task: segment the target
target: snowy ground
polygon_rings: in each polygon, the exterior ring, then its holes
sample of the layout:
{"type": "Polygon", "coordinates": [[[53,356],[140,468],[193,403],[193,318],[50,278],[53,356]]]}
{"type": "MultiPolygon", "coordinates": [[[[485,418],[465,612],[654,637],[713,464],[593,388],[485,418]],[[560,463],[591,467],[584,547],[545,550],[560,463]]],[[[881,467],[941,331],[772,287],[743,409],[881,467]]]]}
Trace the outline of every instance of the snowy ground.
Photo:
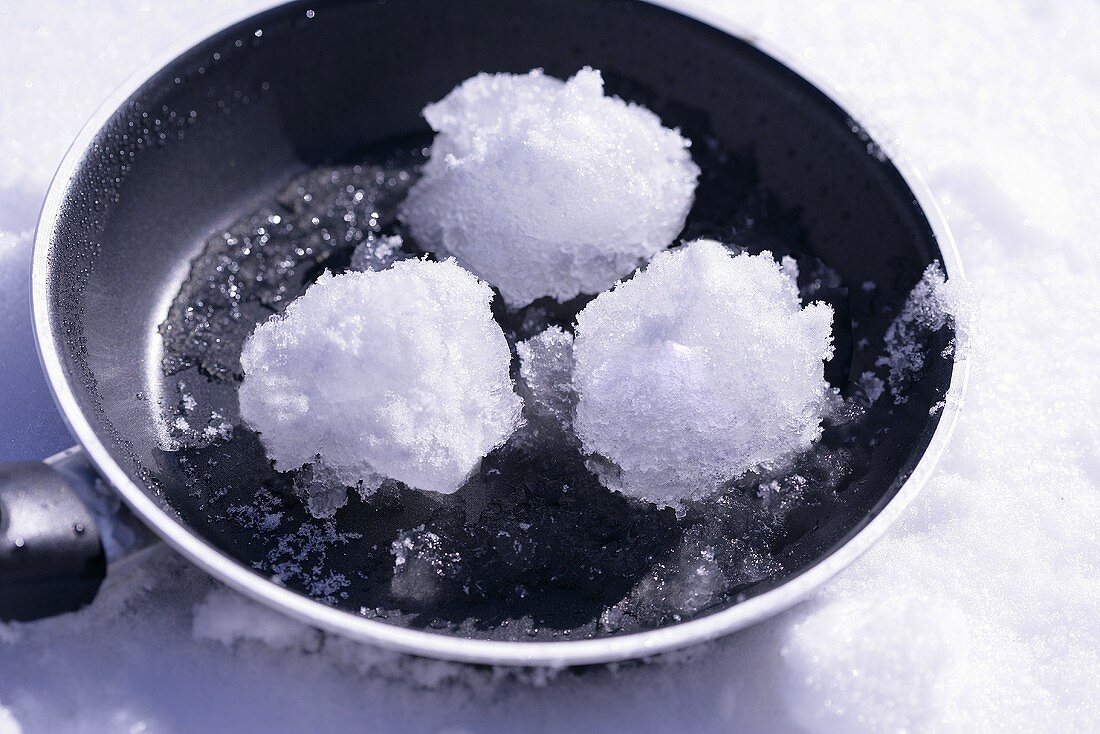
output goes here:
{"type": "MultiPolygon", "coordinates": [[[[1100,5],[1092,1],[850,2],[836,8],[818,2],[696,1],[689,6],[733,20],[803,58],[871,112],[865,122],[892,147],[895,139],[924,172],[951,220],[979,306],[972,356],[975,371],[961,426],[941,470],[897,529],[814,601],[743,634],[659,663],[557,675],[553,680],[414,661],[353,646],[256,610],[161,548],[118,575],[90,609],[64,619],[0,628],[0,732],[111,731],[134,732],[330,730],[461,732],[622,731],[643,732],[1098,731],[1100,726],[1100,436],[1096,416],[1100,354],[1100,268],[1094,258],[1100,226],[1100,5]]],[[[36,371],[25,312],[30,232],[51,172],[77,129],[101,98],[135,66],[209,13],[211,3],[188,0],[4,3],[0,48],[0,364],[5,377],[0,397],[0,458],[42,456],[68,443],[36,371]]],[[[221,3],[225,12],[262,1],[221,3]]]]}

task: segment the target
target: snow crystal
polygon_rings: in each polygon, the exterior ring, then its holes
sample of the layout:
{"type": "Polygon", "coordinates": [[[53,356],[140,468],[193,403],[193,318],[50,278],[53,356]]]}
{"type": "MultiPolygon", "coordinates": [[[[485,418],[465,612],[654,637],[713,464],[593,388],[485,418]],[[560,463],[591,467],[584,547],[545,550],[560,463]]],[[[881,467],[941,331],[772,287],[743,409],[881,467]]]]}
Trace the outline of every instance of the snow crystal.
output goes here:
{"type": "Polygon", "coordinates": [[[733,256],[718,242],[699,240],[680,250],[658,255],[642,273],[592,301],[577,317],[574,384],[577,390],[576,429],[585,450],[614,462],[620,470],[623,492],[668,505],[704,493],[760,464],[779,461],[808,446],[819,436],[821,412],[828,397],[822,362],[831,355],[831,308],[820,303],[801,307],[796,286],[769,254],[733,256]]]}
{"type": "MultiPolygon", "coordinates": [[[[968,312],[968,294],[956,281],[947,282],[941,265],[934,263],[929,265],[921,279],[912,289],[901,312],[888,329],[885,336],[886,354],[877,360],[877,364],[889,368],[888,379],[892,396],[897,404],[908,401],[903,389],[919,375],[925,364],[928,337],[948,325],[956,330],[948,350],[965,349],[967,338],[966,320],[959,317],[968,312]]],[[[870,400],[876,386],[868,382],[870,400]]],[[[876,391],[881,395],[881,387],[876,391]]]]}
{"type": "Polygon", "coordinates": [[[485,454],[508,439],[520,420],[521,401],[513,391],[509,373],[510,355],[506,340],[490,313],[491,290],[451,261],[439,263],[407,259],[384,271],[324,275],[284,312],[259,326],[246,342],[240,359],[245,376],[239,390],[241,415],[259,434],[276,468],[285,471],[320,461],[345,486],[377,486],[381,477],[390,477],[416,488],[449,493],[461,486],[485,454]]]}
{"type": "Polygon", "coordinates": [[[526,418],[533,431],[537,432],[541,429],[571,435],[576,398],[572,383],[573,365],[573,336],[559,327],[553,326],[533,337],[516,345],[520,361],[520,392],[525,396],[526,418]]]}
{"type": "Polygon", "coordinates": [[[333,568],[329,553],[362,538],[362,534],[351,532],[341,532],[331,519],[317,523],[305,522],[292,533],[283,532],[277,535],[275,546],[269,550],[265,563],[255,567],[271,569],[273,578],[281,584],[299,587],[312,597],[331,604],[346,596],[346,589],[351,583],[347,575],[333,568]]]}
{"type": "Polygon", "coordinates": [[[688,153],[689,142],[643,107],[604,95],[601,73],[586,67],[565,83],[536,70],[525,75],[481,74],[465,81],[441,101],[427,106],[423,114],[437,134],[422,179],[411,189],[401,215],[421,247],[453,257],[500,290],[508,306],[519,307],[545,295],[563,301],[582,293],[599,293],[669,244],[681,229],[692,203],[699,170],[688,153]]]}
{"type": "Polygon", "coordinates": [[[355,271],[371,271],[384,270],[403,257],[401,251],[403,244],[403,238],[397,235],[366,239],[354,249],[349,268],[355,271]]]}
{"type": "Polygon", "coordinates": [[[858,384],[869,403],[874,403],[883,393],[885,389],[885,384],[883,380],[870,371],[863,371],[859,377],[858,384]]]}
{"type": "Polygon", "coordinates": [[[189,412],[194,410],[197,406],[197,402],[191,394],[182,391],[181,396],[182,408],[189,412]]]}
{"type": "Polygon", "coordinates": [[[217,440],[227,441],[232,436],[234,427],[221,412],[200,407],[199,401],[189,392],[185,381],[178,381],[176,387],[179,399],[173,402],[163,399],[159,401],[159,418],[158,425],[160,446],[163,450],[174,451],[184,448],[194,448],[206,446],[217,440]]]}
{"type": "MultiPolygon", "coordinates": [[[[317,518],[330,518],[348,502],[347,482],[341,479],[341,475],[325,462],[318,460],[303,467],[294,477],[294,486],[297,493],[304,500],[311,515],[317,518]]],[[[356,488],[360,496],[365,498],[379,489],[383,481],[383,476],[371,475],[357,481],[356,488]]]]}
{"type": "Polygon", "coordinates": [[[459,553],[444,548],[442,537],[421,525],[411,531],[402,531],[390,547],[394,557],[394,573],[391,583],[391,592],[398,599],[429,604],[436,602],[441,593],[441,579],[462,560],[459,553]]]}

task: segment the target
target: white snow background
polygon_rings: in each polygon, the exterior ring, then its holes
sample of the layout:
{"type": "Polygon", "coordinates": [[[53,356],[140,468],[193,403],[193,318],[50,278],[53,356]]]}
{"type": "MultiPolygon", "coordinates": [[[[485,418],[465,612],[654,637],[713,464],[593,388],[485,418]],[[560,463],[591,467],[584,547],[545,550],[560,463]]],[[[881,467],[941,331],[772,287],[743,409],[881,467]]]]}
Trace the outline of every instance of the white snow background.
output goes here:
{"type": "MultiPolygon", "coordinates": [[[[684,6],[737,23],[794,54],[861,104],[865,123],[891,153],[900,145],[926,176],[953,225],[976,300],[972,381],[961,424],[936,477],[888,537],[809,603],[740,635],[654,663],[542,676],[505,674],[384,654],[318,633],[246,602],[162,548],[114,579],[87,611],[33,624],[0,626],[0,732],[424,731],[445,733],[520,732],[1089,732],[1100,731],[1100,409],[1100,266],[1100,4],[1092,0],[932,0],[921,3],[875,0],[842,3],[699,0],[684,6]]],[[[52,171],[80,126],[103,97],[142,62],[169,44],[194,36],[195,23],[267,2],[0,0],[0,409],[8,432],[0,438],[0,458],[41,458],[66,442],[28,346],[27,285],[31,231],[52,171]]]]}

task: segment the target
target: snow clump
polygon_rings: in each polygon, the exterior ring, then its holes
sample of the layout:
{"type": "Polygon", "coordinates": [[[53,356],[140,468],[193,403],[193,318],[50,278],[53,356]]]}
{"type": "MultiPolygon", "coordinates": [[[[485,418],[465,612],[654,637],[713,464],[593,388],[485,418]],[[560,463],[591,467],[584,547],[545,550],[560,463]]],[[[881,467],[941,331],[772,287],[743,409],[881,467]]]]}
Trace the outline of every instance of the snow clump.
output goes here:
{"type": "Polygon", "coordinates": [[[451,261],[404,260],[386,270],[323,275],[283,313],[260,325],[246,342],[240,359],[245,376],[239,390],[241,415],[259,434],[277,469],[284,471],[319,463],[332,481],[369,491],[387,477],[420,489],[446,493],[456,492],[488,452],[505,442],[521,422],[522,401],[514,392],[509,374],[510,354],[506,339],[490,313],[491,289],[451,261]]]}
{"type": "Polygon", "coordinates": [[[616,464],[621,476],[600,472],[606,483],[620,483],[623,492],[668,506],[705,493],[759,465],[776,463],[811,445],[818,437],[829,388],[823,374],[823,362],[832,355],[832,308],[818,302],[802,308],[796,284],[769,253],[735,255],[716,241],[698,240],[680,250],[659,254],[643,272],[592,301],[577,317],[574,384],[578,397],[575,426],[585,451],[616,464]]]}
{"type": "Polygon", "coordinates": [[[604,95],[601,72],[585,67],[565,83],[536,70],[524,75],[482,73],[465,81],[443,99],[427,106],[422,114],[437,133],[422,178],[410,191],[400,214],[421,247],[453,258],[498,289],[509,307],[521,307],[544,295],[564,302],[582,293],[600,293],[670,244],[681,230],[693,201],[699,169],[689,154],[690,142],[642,106],[604,95]]]}

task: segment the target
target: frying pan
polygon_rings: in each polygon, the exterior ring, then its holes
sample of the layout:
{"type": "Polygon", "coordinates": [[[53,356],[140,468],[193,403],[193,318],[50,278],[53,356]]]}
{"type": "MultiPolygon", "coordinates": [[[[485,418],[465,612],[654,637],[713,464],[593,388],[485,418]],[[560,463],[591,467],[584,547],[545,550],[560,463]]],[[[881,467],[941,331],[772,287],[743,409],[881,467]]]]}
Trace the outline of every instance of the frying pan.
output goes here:
{"type": "MultiPolygon", "coordinates": [[[[884,532],[927,480],[955,421],[967,365],[948,354],[950,326],[934,336],[925,366],[902,405],[879,399],[870,410],[885,428],[845,503],[821,518],[787,553],[784,573],[763,580],[695,618],[626,634],[564,639],[551,633],[482,636],[403,625],[364,615],[342,599],[321,599],[256,569],[244,532],[211,522],[203,480],[247,495],[254,477],[272,471],[261,453],[231,446],[204,479],[186,471],[162,443],[155,396],[168,392],[158,328],[203,242],[312,164],[349,159],[369,144],[426,133],[420,109],[480,70],[522,72],[537,67],[564,78],[586,64],[604,71],[610,91],[646,104],[693,137],[699,130],[733,156],[735,173],[768,198],[767,215],[796,249],[827,262],[854,293],[867,280],[878,284],[874,303],[852,322],[853,338],[877,344],[929,263],[939,263],[951,279],[962,275],[951,236],[923,184],[907,166],[887,156],[832,94],[752,38],[658,6],[632,0],[312,0],[290,3],[228,25],[187,50],[173,53],[112,96],[81,133],[62,163],[46,199],[35,239],[33,309],[40,358],[58,405],[80,446],[43,464],[23,463],[0,467],[0,617],[28,619],[73,609],[93,598],[108,564],[139,544],[142,524],[207,572],[266,605],[328,631],[409,653],[477,664],[570,665],[623,660],[681,647],[741,629],[792,605],[851,562],[884,532]],[[109,506],[115,492],[141,523],[109,506]]],[[[873,354],[848,353],[840,386],[850,388],[873,363],[873,354]]],[[[204,398],[235,406],[212,385],[204,398]]]]}

